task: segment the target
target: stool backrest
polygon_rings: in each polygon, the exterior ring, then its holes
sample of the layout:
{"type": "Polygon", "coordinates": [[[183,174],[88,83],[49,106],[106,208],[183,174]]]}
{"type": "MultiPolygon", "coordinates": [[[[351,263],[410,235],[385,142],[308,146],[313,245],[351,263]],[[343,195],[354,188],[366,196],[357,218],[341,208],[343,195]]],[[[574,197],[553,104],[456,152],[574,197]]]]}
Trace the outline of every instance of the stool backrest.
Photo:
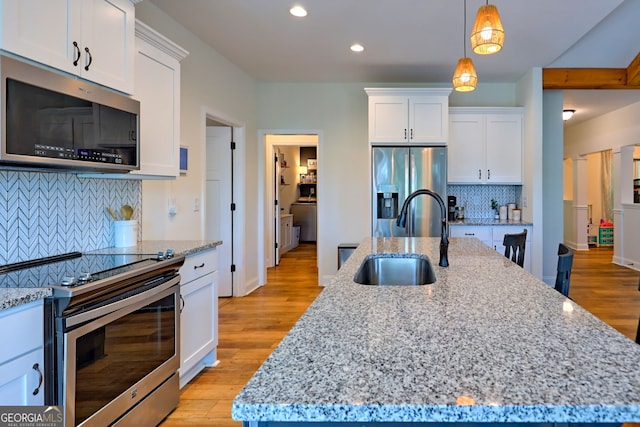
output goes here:
{"type": "Polygon", "coordinates": [[[555,289],[566,297],[568,297],[571,272],[574,253],[571,249],[560,242],[558,250],[558,256],[557,273],[555,285],[555,289]]]}
{"type": "Polygon", "coordinates": [[[504,234],[503,244],[505,247],[505,251],[504,256],[511,259],[513,262],[517,263],[520,267],[524,267],[525,244],[526,242],[527,231],[525,228],[522,233],[512,234],[504,234]]]}

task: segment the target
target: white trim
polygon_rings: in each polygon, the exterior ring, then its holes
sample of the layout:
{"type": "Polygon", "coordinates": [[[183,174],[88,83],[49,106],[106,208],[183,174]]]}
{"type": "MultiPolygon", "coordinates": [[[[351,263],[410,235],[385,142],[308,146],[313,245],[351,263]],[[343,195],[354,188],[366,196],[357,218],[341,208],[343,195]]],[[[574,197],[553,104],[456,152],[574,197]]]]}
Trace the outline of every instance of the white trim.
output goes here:
{"type": "MultiPolygon", "coordinates": [[[[322,175],[326,168],[322,159],[322,148],[323,134],[322,130],[304,129],[259,129],[258,134],[258,177],[262,179],[263,184],[258,190],[258,201],[260,208],[258,214],[258,277],[260,286],[266,283],[266,268],[273,265],[274,249],[270,243],[274,241],[273,229],[267,225],[272,224],[275,220],[271,202],[273,198],[273,190],[274,184],[272,175],[266,171],[267,153],[271,153],[274,145],[266,142],[266,135],[317,135],[317,144],[309,143],[304,145],[317,147],[318,172],[317,193],[319,202],[318,207],[322,206],[323,182],[326,177],[322,175]]],[[[321,265],[323,242],[322,237],[322,218],[318,214],[317,223],[317,265],[321,265]]],[[[284,142],[280,145],[300,146],[300,142],[284,142]]]]}
{"type": "MultiPolygon", "coordinates": [[[[233,128],[234,138],[236,145],[234,168],[234,198],[238,206],[235,215],[233,231],[234,239],[233,257],[236,267],[234,285],[232,290],[233,296],[244,296],[251,292],[258,277],[253,278],[250,282],[247,278],[245,266],[253,261],[245,259],[245,244],[246,240],[244,231],[246,218],[246,208],[244,203],[246,191],[245,175],[246,163],[245,149],[246,145],[245,134],[246,125],[241,121],[231,118],[227,115],[213,108],[206,106],[201,106],[201,139],[205,154],[199,159],[201,170],[205,171],[202,175],[201,192],[200,199],[204,200],[206,188],[206,161],[207,119],[213,120],[233,128]]],[[[202,203],[200,219],[201,239],[205,238],[206,212],[206,204],[202,203]]],[[[223,242],[223,245],[230,247],[230,242],[223,242]]],[[[226,268],[225,265],[219,268],[226,268]]]]}

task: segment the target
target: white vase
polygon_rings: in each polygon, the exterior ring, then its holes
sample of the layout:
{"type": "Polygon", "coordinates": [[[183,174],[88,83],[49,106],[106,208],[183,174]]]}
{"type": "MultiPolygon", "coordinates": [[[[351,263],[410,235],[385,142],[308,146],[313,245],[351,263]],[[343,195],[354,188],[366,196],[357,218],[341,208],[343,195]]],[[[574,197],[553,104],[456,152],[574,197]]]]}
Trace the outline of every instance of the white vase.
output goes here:
{"type": "Polygon", "coordinates": [[[114,233],[114,247],[124,247],[133,246],[137,244],[137,236],[138,232],[137,227],[137,220],[122,220],[118,221],[114,221],[113,231],[114,233]]]}

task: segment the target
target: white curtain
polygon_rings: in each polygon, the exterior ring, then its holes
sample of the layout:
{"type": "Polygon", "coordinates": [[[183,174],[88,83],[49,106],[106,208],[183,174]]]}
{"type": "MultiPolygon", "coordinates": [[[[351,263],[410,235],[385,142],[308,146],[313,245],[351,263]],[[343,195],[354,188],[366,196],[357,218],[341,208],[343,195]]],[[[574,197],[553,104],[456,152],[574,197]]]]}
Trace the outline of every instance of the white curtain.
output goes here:
{"type": "Polygon", "coordinates": [[[613,217],[613,191],[611,179],[612,150],[601,151],[601,197],[602,215],[606,221],[612,221],[613,217]]]}

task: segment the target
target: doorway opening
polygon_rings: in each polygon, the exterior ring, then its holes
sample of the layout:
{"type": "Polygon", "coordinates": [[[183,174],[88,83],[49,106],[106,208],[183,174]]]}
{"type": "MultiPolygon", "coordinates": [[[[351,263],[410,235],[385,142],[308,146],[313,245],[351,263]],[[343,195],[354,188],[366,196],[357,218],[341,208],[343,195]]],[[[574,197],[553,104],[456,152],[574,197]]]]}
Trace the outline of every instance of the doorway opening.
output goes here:
{"type": "Polygon", "coordinates": [[[294,248],[299,242],[310,243],[316,245],[316,259],[318,250],[318,205],[321,201],[321,194],[318,187],[318,167],[321,163],[319,153],[319,134],[314,132],[299,132],[293,133],[279,132],[277,133],[265,133],[263,137],[265,148],[265,208],[264,217],[265,267],[272,267],[278,265],[282,254],[294,248]]]}

